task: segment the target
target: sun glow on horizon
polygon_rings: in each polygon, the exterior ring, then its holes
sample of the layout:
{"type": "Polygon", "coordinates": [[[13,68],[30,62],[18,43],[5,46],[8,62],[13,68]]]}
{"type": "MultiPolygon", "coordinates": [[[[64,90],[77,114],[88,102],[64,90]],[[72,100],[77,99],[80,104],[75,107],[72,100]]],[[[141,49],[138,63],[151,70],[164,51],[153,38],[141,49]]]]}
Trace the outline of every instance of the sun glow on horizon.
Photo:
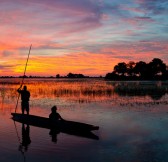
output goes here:
{"type": "Polygon", "coordinates": [[[116,64],[120,62],[139,61],[149,62],[154,58],[158,58],[162,59],[164,63],[168,64],[168,36],[166,35],[168,22],[166,10],[168,9],[168,2],[165,0],[152,2],[145,0],[134,1],[116,0],[112,2],[108,0],[101,1],[93,0],[92,1],[88,0],[83,1],[71,0],[60,1],[52,0],[32,0],[26,1],[14,0],[2,0],[0,7],[0,13],[2,16],[0,30],[1,37],[0,44],[0,54],[1,58],[0,63],[0,76],[10,75],[14,76],[18,76],[23,74],[25,64],[27,57],[28,49],[30,44],[33,44],[31,53],[27,68],[27,75],[39,75],[44,76],[60,74],[61,75],[65,75],[70,72],[75,73],[80,73],[93,76],[106,75],[106,73],[111,72],[116,64]],[[162,11],[159,6],[162,6],[162,11]]]}

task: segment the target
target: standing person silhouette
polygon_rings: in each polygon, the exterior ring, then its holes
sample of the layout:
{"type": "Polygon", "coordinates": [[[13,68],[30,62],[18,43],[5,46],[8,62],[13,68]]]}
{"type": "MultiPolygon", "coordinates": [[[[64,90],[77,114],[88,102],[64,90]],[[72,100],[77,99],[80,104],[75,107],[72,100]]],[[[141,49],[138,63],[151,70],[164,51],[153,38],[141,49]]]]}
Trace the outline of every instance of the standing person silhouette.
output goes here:
{"type": "Polygon", "coordinates": [[[61,116],[57,111],[57,107],[55,106],[54,105],[51,109],[51,114],[50,112],[49,118],[51,123],[51,127],[50,131],[49,135],[50,134],[52,138],[52,142],[56,143],[57,141],[57,136],[60,132],[60,131],[59,127],[55,127],[55,124],[60,120],[64,121],[64,120],[61,116]]]}
{"type": "Polygon", "coordinates": [[[17,92],[20,93],[22,102],[21,101],[21,106],[22,114],[24,114],[25,109],[27,113],[28,116],[29,114],[29,103],[30,93],[27,89],[27,85],[26,87],[25,85],[21,91],[22,85],[18,88],[17,92]]]}
{"type": "Polygon", "coordinates": [[[30,135],[30,127],[28,124],[25,128],[25,124],[22,123],[22,142],[20,146],[20,151],[23,152],[27,151],[28,150],[28,146],[29,146],[31,142],[30,135]]]}

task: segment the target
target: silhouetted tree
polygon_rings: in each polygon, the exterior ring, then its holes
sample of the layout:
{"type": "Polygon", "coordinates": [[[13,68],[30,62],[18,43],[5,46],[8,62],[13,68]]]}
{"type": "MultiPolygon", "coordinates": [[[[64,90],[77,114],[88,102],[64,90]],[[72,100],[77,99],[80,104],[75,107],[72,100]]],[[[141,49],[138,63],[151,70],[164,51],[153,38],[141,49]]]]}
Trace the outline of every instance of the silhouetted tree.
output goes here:
{"type": "Polygon", "coordinates": [[[130,61],[127,65],[127,74],[130,76],[134,76],[135,75],[134,68],[136,64],[134,61],[130,61]]]}
{"type": "Polygon", "coordinates": [[[160,74],[161,75],[166,72],[166,64],[164,64],[162,60],[158,58],[154,58],[148,65],[150,71],[150,75],[151,73],[152,77],[156,77],[155,76],[160,74]]]}
{"type": "Polygon", "coordinates": [[[134,70],[135,74],[136,74],[140,77],[144,79],[146,77],[147,73],[147,64],[145,62],[141,61],[140,61],[138,62],[137,62],[134,68],[134,70]]]}
{"type": "Polygon", "coordinates": [[[76,74],[76,77],[79,78],[83,78],[86,77],[82,74],[76,74]]]}
{"type": "Polygon", "coordinates": [[[112,73],[108,73],[106,74],[105,79],[118,80],[119,78],[119,76],[113,71],[112,73]]]}
{"type": "Polygon", "coordinates": [[[74,78],[74,74],[70,73],[66,76],[69,78],[74,78]]]}
{"type": "Polygon", "coordinates": [[[57,73],[56,78],[60,78],[60,74],[58,74],[57,73]]]}
{"type": "Polygon", "coordinates": [[[66,76],[69,78],[83,78],[86,77],[82,74],[76,74],[70,73],[66,76]]]}
{"type": "Polygon", "coordinates": [[[106,79],[117,80],[137,80],[161,80],[165,79],[164,80],[168,79],[168,67],[162,60],[158,58],[154,58],[151,62],[147,63],[142,61],[140,61],[136,63],[134,61],[130,61],[127,65],[125,62],[121,62],[114,66],[114,69],[112,73],[107,73],[105,77],[106,79]]]}
{"type": "Polygon", "coordinates": [[[114,68],[115,74],[116,72],[119,76],[120,75],[124,76],[127,72],[127,66],[125,62],[120,62],[122,63],[117,63],[119,64],[115,66],[114,68]]]}
{"type": "Polygon", "coordinates": [[[28,78],[28,76],[24,75],[23,76],[19,76],[19,78],[28,78]]]}

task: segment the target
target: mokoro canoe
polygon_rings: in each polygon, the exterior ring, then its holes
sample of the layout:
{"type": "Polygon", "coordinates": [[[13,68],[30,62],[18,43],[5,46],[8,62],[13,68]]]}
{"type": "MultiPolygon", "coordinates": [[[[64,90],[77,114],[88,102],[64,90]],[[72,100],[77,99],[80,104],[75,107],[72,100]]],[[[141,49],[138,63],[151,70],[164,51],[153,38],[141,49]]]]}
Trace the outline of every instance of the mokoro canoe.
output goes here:
{"type": "Polygon", "coordinates": [[[81,136],[89,138],[97,139],[99,138],[90,131],[94,130],[98,130],[100,128],[97,126],[95,126],[88,124],[72,121],[64,120],[59,120],[59,121],[55,123],[51,123],[49,118],[32,115],[23,114],[15,113],[11,113],[12,117],[13,120],[21,123],[30,125],[43,128],[51,129],[55,129],[63,133],[74,135],[81,136]]]}

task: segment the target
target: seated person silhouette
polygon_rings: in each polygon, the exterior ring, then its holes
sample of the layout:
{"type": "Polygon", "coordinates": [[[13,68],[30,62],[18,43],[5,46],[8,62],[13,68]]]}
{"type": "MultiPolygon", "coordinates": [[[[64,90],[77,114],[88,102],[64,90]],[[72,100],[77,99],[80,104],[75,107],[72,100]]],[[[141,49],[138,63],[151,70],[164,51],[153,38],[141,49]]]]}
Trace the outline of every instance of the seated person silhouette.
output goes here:
{"type": "Polygon", "coordinates": [[[52,127],[50,130],[49,134],[51,137],[51,141],[55,143],[57,143],[57,136],[60,132],[59,129],[52,127]]]}
{"type": "Polygon", "coordinates": [[[52,138],[52,142],[56,143],[57,141],[57,136],[60,132],[59,127],[56,127],[55,124],[57,122],[60,120],[65,120],[59,115],[61,114],[57,113],[57,107],[55,106],[54,105],[51,109],[51,115],[50,113],[49,117],[51,124],[51,128],[49,134],[50,134],[52,138]]]}
{"type": "Polygon", "coordinates": [[[55,122],[59,121],[60,120],[65,120],[59,115],[61,114],[57,113],[57,107],[55,106],[54,105],[51,109],[51,114],[49,116],[50,121],[54,123],[55,122]]]}

